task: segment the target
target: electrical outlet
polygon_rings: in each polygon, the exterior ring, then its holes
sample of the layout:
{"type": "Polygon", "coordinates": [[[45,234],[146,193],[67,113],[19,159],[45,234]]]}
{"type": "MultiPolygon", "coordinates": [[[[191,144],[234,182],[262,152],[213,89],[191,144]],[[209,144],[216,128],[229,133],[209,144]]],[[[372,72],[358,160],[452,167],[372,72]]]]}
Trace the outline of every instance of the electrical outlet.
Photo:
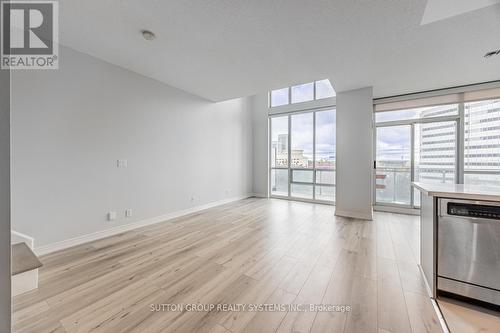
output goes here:
{"type": "Polygon", "coordinates": [[[195,197],[193,196],[191,196],[190,201],[193,202],[195,201],[195,197]]]}
{"type": "Polygon", "coordinates": [[[117,213],[113,211],[109,211],[107,215],[108,221],[111,221],[116,220],[117,216],[117,213]]]}
{"type": "Polygon", "coordinates": [[[125,217],[129,218],[132,217],[132,209],[126,209],[125,213],[125,217]]]}
{"type": "Polygon", "coordinates": [[[128,166],[128,161],[125,159],[118,159],[117,162],[117,167],[120,168],[127,168],[128,166]]]}

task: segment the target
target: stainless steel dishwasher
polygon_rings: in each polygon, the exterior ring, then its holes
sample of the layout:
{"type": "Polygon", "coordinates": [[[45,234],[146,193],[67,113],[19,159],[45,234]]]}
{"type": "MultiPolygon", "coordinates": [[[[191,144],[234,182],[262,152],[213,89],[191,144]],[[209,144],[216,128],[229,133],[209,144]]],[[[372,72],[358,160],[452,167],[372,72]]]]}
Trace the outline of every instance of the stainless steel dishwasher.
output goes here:
{"type": "Polygon", "coordinates": [[[496,202],[444,199],[439,199],[437,249],[437,289],[452,294],[489,303],[495,305],[500,305],[500,203],[496,202]]]}

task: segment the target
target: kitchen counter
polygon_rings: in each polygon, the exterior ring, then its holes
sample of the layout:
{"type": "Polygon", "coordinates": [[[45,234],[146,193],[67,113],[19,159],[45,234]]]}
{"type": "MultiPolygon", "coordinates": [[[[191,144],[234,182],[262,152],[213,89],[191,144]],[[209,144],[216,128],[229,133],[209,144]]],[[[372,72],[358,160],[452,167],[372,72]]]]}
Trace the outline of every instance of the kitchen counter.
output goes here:
{"type": "Polygon", "coordinates": [[[500,202],[500,188],[481,185],[451,184],[433,183],[412,182],[412,186],[419,190],[424,194],[428,196],[435,197],[449,198],[462,199],[475,200],[496,201],[500,202]]]}

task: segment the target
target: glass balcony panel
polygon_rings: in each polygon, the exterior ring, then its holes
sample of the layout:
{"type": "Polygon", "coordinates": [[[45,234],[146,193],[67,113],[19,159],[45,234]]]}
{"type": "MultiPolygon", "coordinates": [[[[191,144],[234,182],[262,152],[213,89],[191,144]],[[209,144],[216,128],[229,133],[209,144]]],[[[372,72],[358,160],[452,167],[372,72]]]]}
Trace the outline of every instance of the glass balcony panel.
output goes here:
{"type": "Polygon", "coordinates": [[[288,170],[286,169],[272,169],[271,172],[271,194],[273,195],[288,196],[288,170]]]}

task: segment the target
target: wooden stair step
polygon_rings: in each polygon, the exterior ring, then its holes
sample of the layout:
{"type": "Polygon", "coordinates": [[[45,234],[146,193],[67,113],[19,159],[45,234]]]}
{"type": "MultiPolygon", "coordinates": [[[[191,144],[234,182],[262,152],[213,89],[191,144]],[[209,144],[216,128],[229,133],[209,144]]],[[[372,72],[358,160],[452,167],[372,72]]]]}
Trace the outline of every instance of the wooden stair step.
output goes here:
{"type": "Polygon", "coordinates": [[[42,266],[41,262],[31,249],[24,243],[18,243],[12,245],[12,275],[16,275],[22,273],[38,268],[42,266]]]}

